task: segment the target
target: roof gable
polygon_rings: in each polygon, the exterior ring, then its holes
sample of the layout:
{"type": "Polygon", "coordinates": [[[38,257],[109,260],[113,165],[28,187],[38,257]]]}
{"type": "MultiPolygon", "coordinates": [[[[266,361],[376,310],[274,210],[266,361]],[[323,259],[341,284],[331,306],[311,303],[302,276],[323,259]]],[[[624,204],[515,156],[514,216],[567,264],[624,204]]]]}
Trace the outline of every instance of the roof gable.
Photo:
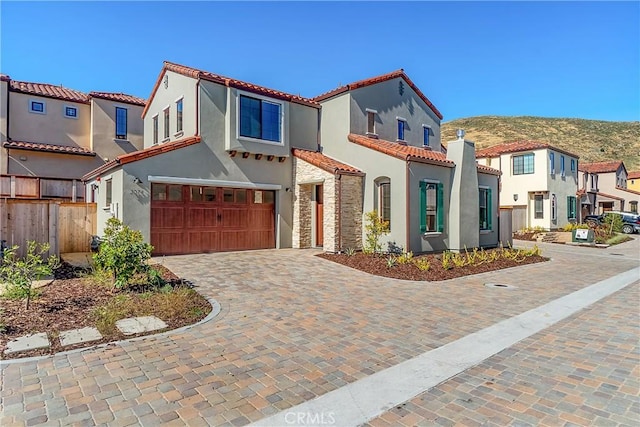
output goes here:
{"type": "Polygon", "coordinates": [[[586,163],[579,165],[579,171],[583,172],[592,173],[613,173],[617,172],[621,165],[626,172],[626,169],[622,161],[603,161],[605,162],[600,162],[586,163]]]}
{"type": "Polygon", "coordinates": [[[503,154],[523,152],[541,149],[549,149],[578,159],[579,156],[570,152],[563,150],[541,141],[523,140],[519,141],[513,141],[500,144],[476,151],[476,158],[480,158],[497,157],[503,154]]]}
{"type": "Polygon", "coordinates": [[[27,82],[13,80],[9,80],[9,91],[39,96],[68,101],[89,104],[89,98],[87,94],[73,89],[66,88],[61,85],[57,86],[52,84],[27,82]]]}
{"type": "Polygon", "coordinates": [[[374,77],[362,80],[342,86],[320,95],[313,98],[314,101],[321,102],[346,92],[360,88],[369,86],[388,81],[397,78],[402,78],[436,115],[439,119],[443,120],[443,117],[439,110],[434,105],[413,82],[406,74],[403,69],[400,69],[389,73],[374,77]]]}
{"type": "Polygon", "coordinates": [[[423,163],[432,164],[448,167],[455,167],[454,162],[446,158],[446,155],[443,153],[422,148],[374,138],[356,134],[348,134],[348,140],[354,143],[397,158],[406,161],[411,161],[423,163]]]}
{"type": "Polygon", "coordinates": [[[330,173],[344,175],[364,176],[363,172],[356,168],[336,160],[319,152],[295,148],[291,150],[294,156],[330,173]]]}
{"type": "MultiPolygon", "coordinates": [[[[223,85],[273,98],[318,108],[321,106],[314,100],[257,85],[190,67],[174,63],[164,60],[163,67],[150,95],[149,100],[153,99],[166,72],[170,71],[195,79],[200,79],[209,81],[223,85]]],[[[142,114],[143,118],[146,114],[151,102],[148,102],[142,114]]]]}

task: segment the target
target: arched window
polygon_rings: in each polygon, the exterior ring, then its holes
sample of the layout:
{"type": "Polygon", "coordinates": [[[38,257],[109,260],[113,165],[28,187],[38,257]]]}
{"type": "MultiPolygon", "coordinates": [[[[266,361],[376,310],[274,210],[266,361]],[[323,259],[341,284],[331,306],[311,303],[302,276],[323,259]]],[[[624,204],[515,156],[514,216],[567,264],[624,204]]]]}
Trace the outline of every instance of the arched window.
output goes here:
{"type": "Polygon", "coordinates": [[[390,179],[386,177],[380,177],[375,180],[374,208],[377,210],[380,219],[389,223],[389,229],[391,226],[391,192],[390,179]]]}

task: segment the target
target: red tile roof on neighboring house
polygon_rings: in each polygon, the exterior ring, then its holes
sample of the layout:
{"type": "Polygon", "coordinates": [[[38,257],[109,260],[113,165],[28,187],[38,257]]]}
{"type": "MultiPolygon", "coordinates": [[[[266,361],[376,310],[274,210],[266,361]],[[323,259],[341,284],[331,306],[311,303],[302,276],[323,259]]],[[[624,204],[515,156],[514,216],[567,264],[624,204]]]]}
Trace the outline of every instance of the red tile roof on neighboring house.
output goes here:
{"type": "Polygon", "coordinates": [[[624,188],[617,186],[616,187],[617,191],[618,190],[627,192],[632,194],[639,195],[640,195],[640,191],[633,190],[628,188],[624,188]]]}
{"type": "Polygon", "coordinates": [[[581,189],[576,192],[576,195],[581,197],[582,196],[586,194],[586,191],[583,189],[581,189]]]}
{"type": "Polygon", "coordinates": [[[539,149],[549,149],[568,155],[577,159],[579,156],[570,152],[563,150],[541,141],[522,140],[518,141],[507,142],[476,151],[476,158],[480,158],[497,157],[502,154],[536,150],[539,149]]]}
{"type": "Polygon", "coordinates": [[[21,82],[23,81],[10,80],[10,84],[9,89],[10,91],[34,95],[80,103],[84,103],[86,104],[90,102],[87,94],[76,90],[50,84],[43,83],[21,82]]]}
{"type": "Polygon", "coordinates": [[[449,167],[454,167],[455,165],[453,161],[447,159],[444,153],[434,151],[418,147],[388,141],[380,139],[376,139],[361,135],[355,134],[348,134],[348,140],[356,144],[375,150],[402,160],[409,161],[432,164],[449,167]]]}
{"type": "Polygon", "coordinates": [[[109,100],[112,101],[144,106],[146,105],[146,100],[138,97],[122,93],[98,92],[93,91],[89,93],[90,97],[109,100]]]}
{"type": "Polygon", "coordinates": [[[640,170],[636,171],[629,171],[627,175],[627,179],[636,179],[640,178],[640,170]]]}
{"type": "Polygon", "coordinates": [[[617,200],[623,201],[626,199],[616,196],[607,194],[602,192],[598,192],[598,195],[604,197],[617,200]]]}
{"type": "Polygon", "coordinates": [[[501,171],[484,165],[478,164],[476,164],[478,172],[499,176],[503,173],[501,171]]]}
{"type": "Polygon", "coordinates": [[[8,141],[3,143],[3,148],[33,151],[78,155],[91,156],[95,156],[96,153],[81,147],[73,146],[67,146],[54,144],[19,141],[8,141]]]}
{"type": "Polygon", "coordinates": [[[405,73],[403,69],[401,69],[386,74],[362,80],[342,86],[320,95],[313,98],[314,101],[320,102],[328,99],[348,91],[380,83],[397,78],[402,78],[432,110],[438,118],[443,119],[443,117],[439,110],[435,106],[422,92],[405,73]]]}
{"type": "Polygon", "coordinates": [[[9,75],[1,74],[0,75],[0,81],[7,81],[7,82],[11,80],[10,76],[9,75]]]}
{"type": "Polygon", "coordinates": [[[616,172],[622,163],[621,161],[606,161],[604,162],[600,162],[588,163],[580,164],[578,169],[582,172],[593,173],[601,173],[616,172]]]}
{"type": "Polygon", "coordinates": [[[351,175],[362,176],[365,174],[358,169],[338,161],[319,152],[294,148],[291,153],[296,157],[324,170],[334,174],[351,175]]]}
{"type": "Polygon", "coordinates": [[[127,154],[121,155],[99,167],[83,176],[83,181],[87,181],[108,171],[118,166],[130,163],[182,148],[201,142],[201,136],[192,136],[171,142],[160,144],[127,154]]]}
{"type": "MultiPolygon", "coordinates": [[[[319,104],[313,100],[298,95],[294,95],[257,85],[190,67],[174,63],[168,61],[164,61],[164,65],[151,93],[149,100],[153,98],[159,86],[166,71],[171,71],[188,77],[210,81],[223,85],[266,96],[282,100],[309,106],[316,108],[320,108],[319,104]]],[[[145,116],[150,104],[148,103],[142,114],[143,118],[145,116]]]]}

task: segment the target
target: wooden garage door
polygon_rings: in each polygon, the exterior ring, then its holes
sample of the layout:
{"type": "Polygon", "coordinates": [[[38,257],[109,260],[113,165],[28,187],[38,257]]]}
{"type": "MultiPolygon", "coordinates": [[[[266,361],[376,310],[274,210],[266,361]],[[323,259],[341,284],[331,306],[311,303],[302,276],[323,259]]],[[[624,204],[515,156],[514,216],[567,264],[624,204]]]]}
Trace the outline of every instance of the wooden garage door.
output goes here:
{"type": "Polygon", "coordinates": [[[154,247],[154,255],[198,253],[241,250],[275,248],[275,191],[163,184],[152,184],[151,219],[151,243],[154,247]]]}

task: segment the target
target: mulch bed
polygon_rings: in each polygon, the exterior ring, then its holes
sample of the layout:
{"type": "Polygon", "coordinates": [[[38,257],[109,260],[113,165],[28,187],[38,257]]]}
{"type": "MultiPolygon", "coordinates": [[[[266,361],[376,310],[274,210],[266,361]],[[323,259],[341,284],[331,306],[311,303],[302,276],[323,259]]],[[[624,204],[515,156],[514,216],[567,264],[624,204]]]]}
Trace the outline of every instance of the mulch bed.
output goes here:
{"type": "Polygon", "coordinates": [[[369,255],[358,252],[351,256],[344,254],[333,254],[323,253],[316,256],[375,275],[397,279],[420,281],[438,281],[456,278],[474,274],[498,270],[522,265],[548,261],[548,258],[537,255],[530,256],[519,262],[502,258],[494,262],[477,265],[470,265],[462,267],[455,267],[446,271],[442,266],[441,255],[427,255],[415,256],[414,259],[425,258],[430,261],[430,269],[426,271],[419,270],[413,263],[401,264],[396,264],[392,267],[387,267],[387,256],[377,256],[369,255]]]}
{"type": "MultiPolygon", "coordinates": [[[[52,284],[39,289],[41,293],[39,297],[31,300],[29,310],[25,310],[25,300],[0,299],[2,312],[0,316],[5,328],[0,334],[0,359],[7,359],[50,354],[65,350],[87,347],[132,337],[118,334],[88,343],[61,347],[58,337],[59,332],[86,327],[95,327],[95,322],[91,315],[94,309],[105,304],[118,295],[126,294],[134,298],[139,298],[148,289],[135,289],[125,292],[92,283],[88,278],[82,278],[86,271],[63,264],[55,273],[55,279],[52,284]],[[51,345],[49,349],[32,350],[8,355],[3,355],[7,342],[22,336],[42,332],[47,332],[51,345]]],[[[162,319],[172,329],[195,323],[203,318],[212,310],[207,300],[198,295],[193,302],[193,307],[202,313],[196,317],[188,312],[181,317],[162,319]]],[[[164,266],[154,265],[165,280],[173,286],[189,286],[188,282],[184,282],[164,266]]]]}

